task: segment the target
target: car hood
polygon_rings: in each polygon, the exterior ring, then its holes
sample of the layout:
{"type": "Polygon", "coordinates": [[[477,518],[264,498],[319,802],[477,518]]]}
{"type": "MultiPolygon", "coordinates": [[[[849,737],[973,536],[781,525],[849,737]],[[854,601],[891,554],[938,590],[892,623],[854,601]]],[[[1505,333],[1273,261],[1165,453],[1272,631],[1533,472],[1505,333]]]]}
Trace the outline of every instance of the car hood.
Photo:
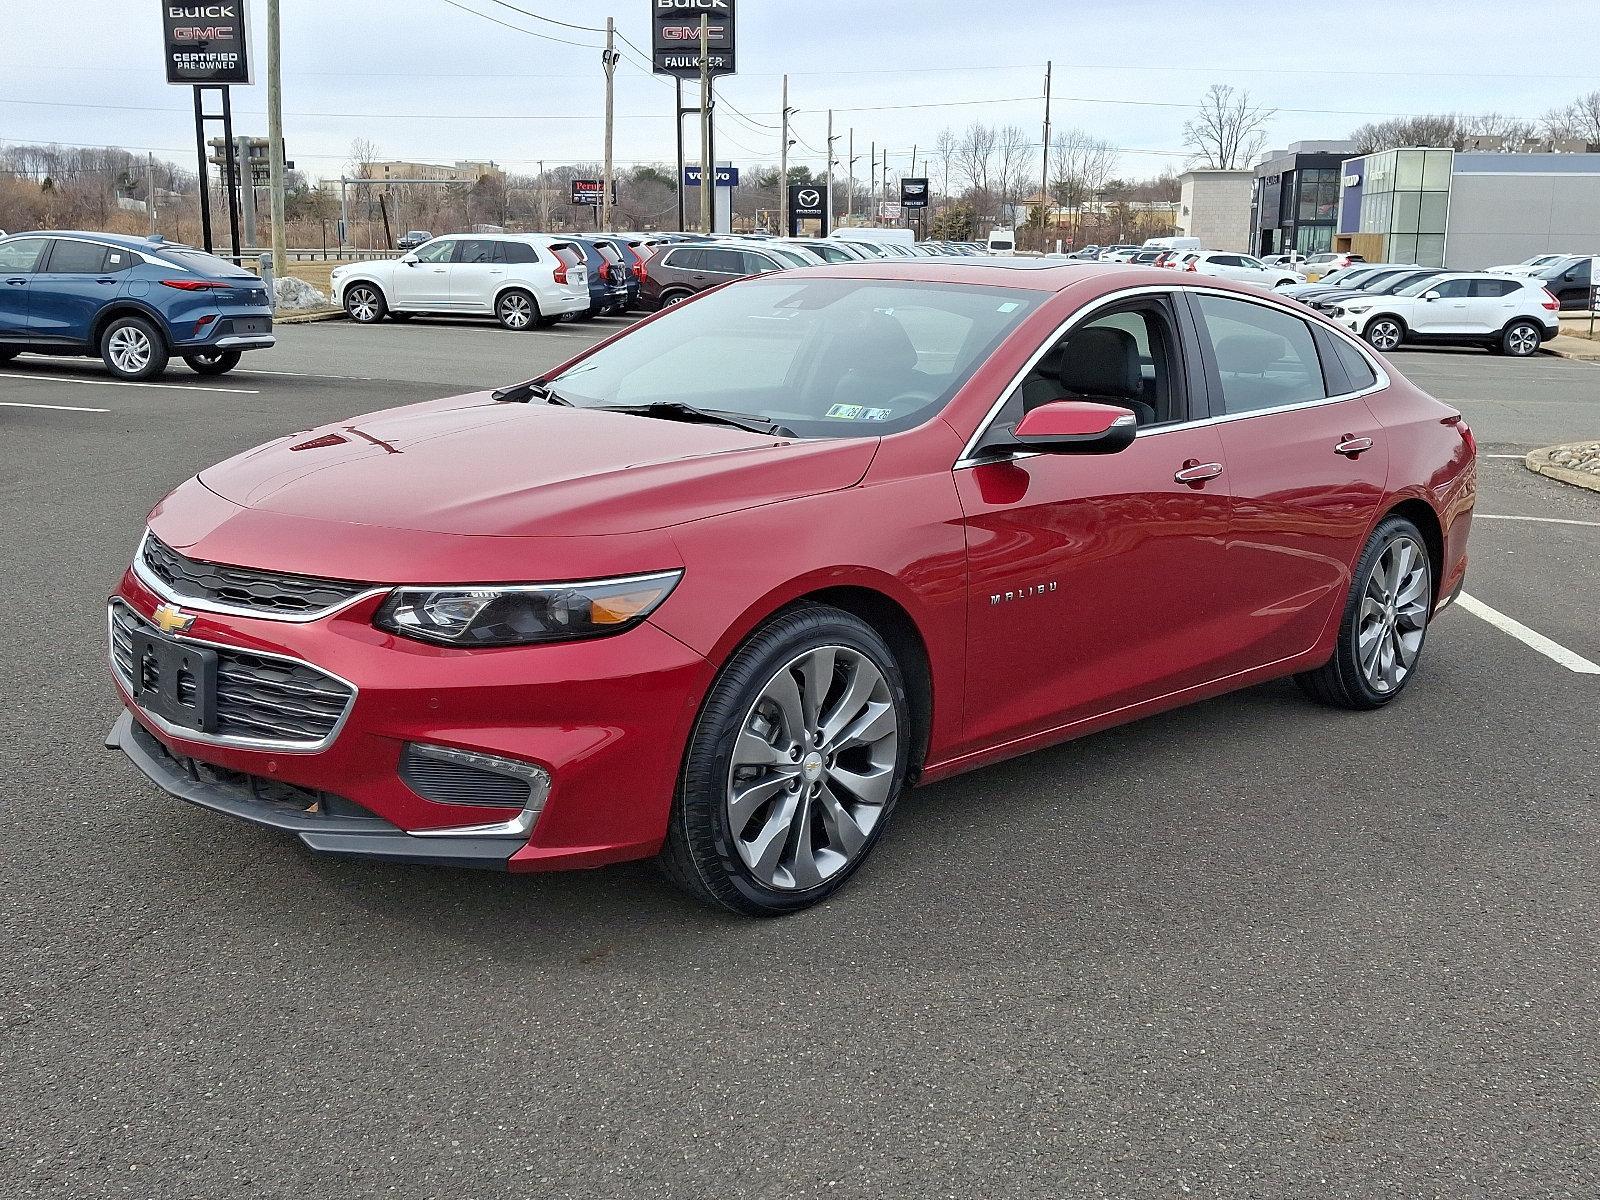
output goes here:
{"type": "Polygon", "coordinates": [[[863,477],[879,445],[876,438],[800,441],[723,427],[532,403],[498,403],[481,392],[343,421],[263,445],[204,471],[198,479],[208,490],[242,508],[320,521],[452,535],[566,537],[640,532],[852,486],[863,477]]]}

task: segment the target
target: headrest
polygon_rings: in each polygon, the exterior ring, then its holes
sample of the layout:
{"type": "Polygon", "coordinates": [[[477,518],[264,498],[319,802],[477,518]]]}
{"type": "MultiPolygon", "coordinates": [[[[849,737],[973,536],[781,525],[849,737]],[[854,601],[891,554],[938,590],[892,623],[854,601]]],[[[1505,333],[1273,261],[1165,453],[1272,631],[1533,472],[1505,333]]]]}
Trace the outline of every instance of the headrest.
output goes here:
{"type": "Polygon", "coordinates": [[[1095,326],[1075,332],[1066,339],[1061,363],[1057,375],[1067,394],[1089,398],[1133,399],[1143,396],[1142,368],[1136,339],[1129,331],[1103,326],[1095,326]]]}

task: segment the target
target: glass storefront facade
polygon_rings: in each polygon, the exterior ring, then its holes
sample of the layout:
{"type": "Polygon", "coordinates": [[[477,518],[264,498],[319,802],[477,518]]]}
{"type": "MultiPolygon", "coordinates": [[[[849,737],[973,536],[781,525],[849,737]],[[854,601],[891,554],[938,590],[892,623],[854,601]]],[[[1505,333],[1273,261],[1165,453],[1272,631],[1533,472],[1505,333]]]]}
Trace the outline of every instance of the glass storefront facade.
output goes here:
{"type": "Polygon", "coordinates": [[[1392,262],[1412,262],[1428,266],[1443,266],[1444,260],[1454,151],[1446,149],[1401,149],[1369,156],[1362,162],[1360,207],[1356,233],[1380,235],[1384,240],[1384,260],[1392,262]]]}
{"type": "Polygon", "coordinates": [[[1294,250],[1310,254],[1331,249],[1337,228],[1341,177],[1341,154],[1328,152],[1302,152],[1262,163],[1258,168],[1254,205],[1255,253],[1266,255],[1294,250]]]}

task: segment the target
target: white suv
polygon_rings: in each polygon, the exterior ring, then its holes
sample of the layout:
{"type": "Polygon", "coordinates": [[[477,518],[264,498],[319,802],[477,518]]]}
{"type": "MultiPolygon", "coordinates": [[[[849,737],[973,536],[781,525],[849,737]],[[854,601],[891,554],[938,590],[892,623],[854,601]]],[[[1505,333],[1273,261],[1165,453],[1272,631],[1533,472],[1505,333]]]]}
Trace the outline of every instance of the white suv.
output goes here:
{"type": "Polygon", "coordinates": [[[388,315],[399,321],[420,313],[494,316],[507,329],[519,331],[547,325],[567,314],[587,313],[591,305],[585,253],[568,240],[544,235],[472,235],[439,236],[399,258],[342,265],[331,272],[333,298],[355,322],[372,323],[388,315]]]}
{"type": "Polygon", "coordinates": [[[1306,277],[1286,268],[1272,268],[1251,256],[1237,253],[1207,251],[1188,259],[1181,269],[1190,272],[1227,278],[1250,283],[1269,289],[1303,283],[1306,277]]]}
{"type": "Polygon", "coordinates": [[[1538,280],[1485,273],[1447,273],[1419,280],[1390,295],[1352,295],[1333,308],[1329,315],[1385,353],[1408,343],[1482,345],[1501,354],[1527,358],[1559,333],[1559,301],[1538,280]]]}

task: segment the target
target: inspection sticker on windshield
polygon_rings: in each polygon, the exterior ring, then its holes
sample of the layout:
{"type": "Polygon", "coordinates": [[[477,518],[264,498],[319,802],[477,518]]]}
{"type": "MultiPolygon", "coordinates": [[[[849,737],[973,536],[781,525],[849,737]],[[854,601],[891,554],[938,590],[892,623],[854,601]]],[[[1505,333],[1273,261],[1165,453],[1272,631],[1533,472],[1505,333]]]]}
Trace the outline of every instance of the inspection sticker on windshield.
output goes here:
{"type": "Polygon", "coordinates": [[[862,406],[835,404],[827,410],[824,417],[848,420],[887,421],[892,417],[892,410],[885,408],[866,408],[862,406]]]}

